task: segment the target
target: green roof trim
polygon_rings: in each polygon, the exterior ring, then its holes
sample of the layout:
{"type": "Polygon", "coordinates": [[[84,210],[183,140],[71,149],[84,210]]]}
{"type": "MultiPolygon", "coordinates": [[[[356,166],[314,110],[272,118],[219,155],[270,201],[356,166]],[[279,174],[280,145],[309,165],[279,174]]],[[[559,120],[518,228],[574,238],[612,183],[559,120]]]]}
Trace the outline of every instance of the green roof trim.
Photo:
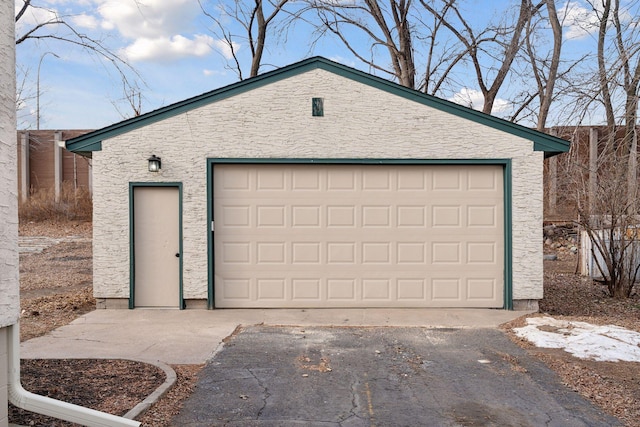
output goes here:
{"type": "Polygon", "coordinates": [[[390,81],[332,61],[322,57],[312,57],[290,65],[190,98],[150,112],[65,141],[68,151],[90,156],[91,152],[101,150],[102,141],[209,104],[242,93],[297,75],[316,69],[321,69],[378,89],[486,126],[532,141],[535,151],[544,151],[546,158],[569,150],[570,143],[566,140],[471,109],[400,85],[390,81]]]}

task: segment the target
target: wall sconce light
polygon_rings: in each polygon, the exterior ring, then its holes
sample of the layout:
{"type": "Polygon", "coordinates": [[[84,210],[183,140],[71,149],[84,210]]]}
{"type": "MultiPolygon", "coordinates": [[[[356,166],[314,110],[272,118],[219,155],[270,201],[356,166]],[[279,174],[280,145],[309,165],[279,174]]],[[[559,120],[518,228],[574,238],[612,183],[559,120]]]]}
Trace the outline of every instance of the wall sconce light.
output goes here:
{"type": "Polygon", "coordinates": [[[151,172],[158,172],[161,168],[161,158],[156,156],[157,155],[152,155],[152,156],[148,158],[148,170],[151,172]]]}

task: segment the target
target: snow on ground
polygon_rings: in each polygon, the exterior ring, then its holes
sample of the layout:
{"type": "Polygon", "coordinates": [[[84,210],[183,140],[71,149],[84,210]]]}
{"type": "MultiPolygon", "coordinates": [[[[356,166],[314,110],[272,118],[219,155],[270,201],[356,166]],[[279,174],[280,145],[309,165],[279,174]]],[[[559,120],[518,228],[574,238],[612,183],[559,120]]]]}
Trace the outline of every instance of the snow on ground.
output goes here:
{"type": "Polygon", "coordinates": [[[598,326],[583,322],[576,322],[564,320],[558,320],[551,317],[536,317],[527,319],[527,326],[520,328],[513,328],[516,335],[526,339],[538,347],[549,348],[560,348],[579,358],[600,361],[623,361],[640,362],[640,333],[612,325],[598,326]]]}

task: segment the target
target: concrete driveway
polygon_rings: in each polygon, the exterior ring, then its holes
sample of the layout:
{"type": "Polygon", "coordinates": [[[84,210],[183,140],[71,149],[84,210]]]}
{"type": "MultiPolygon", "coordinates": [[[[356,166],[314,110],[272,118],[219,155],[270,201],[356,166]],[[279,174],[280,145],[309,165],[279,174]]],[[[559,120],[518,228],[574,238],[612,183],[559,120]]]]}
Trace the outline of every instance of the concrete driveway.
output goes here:
{"type": "Polygon", "coordinates": [[[173,423],[180,426],[490,426],[608,426],[620,425],[616,420],[600,412],[577,394],[563,387],[554,373],[514,344],[498,329],[393,327],[337,327],[269,326],[248,326],[233,336],[203,370],[197,388],[173,423]]]}
{"type": "Polygon", "coordinates": [[[120,358],[163,362],[167,364],[195,364],[204,363],[213,357],[223,341],[240,325],[266,324],[271,325],[324,326],[414,326],[470,328],[493,328],[527,313],[504,310],[470,309],[235,309],[200,310],[138,309],[134,310],[96,310],[82,316],[69,324],[56,329],[49,334],[21,343],[21,354],[23,358],[120,358]]]}

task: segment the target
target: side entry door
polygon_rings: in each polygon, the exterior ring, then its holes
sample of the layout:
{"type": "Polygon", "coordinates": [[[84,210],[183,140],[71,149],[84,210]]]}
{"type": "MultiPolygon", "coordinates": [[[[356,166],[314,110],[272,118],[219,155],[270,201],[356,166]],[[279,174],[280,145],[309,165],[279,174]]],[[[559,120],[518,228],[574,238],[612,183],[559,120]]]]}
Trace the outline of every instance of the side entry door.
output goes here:
{"type": "Polygon", "coordinates": [[[133,307],[148,307],[179,308],[181,297],[180,281],[181,276],[180,213],[180,188],[176,186],[133,186],[133,280],[133,307]]]}

